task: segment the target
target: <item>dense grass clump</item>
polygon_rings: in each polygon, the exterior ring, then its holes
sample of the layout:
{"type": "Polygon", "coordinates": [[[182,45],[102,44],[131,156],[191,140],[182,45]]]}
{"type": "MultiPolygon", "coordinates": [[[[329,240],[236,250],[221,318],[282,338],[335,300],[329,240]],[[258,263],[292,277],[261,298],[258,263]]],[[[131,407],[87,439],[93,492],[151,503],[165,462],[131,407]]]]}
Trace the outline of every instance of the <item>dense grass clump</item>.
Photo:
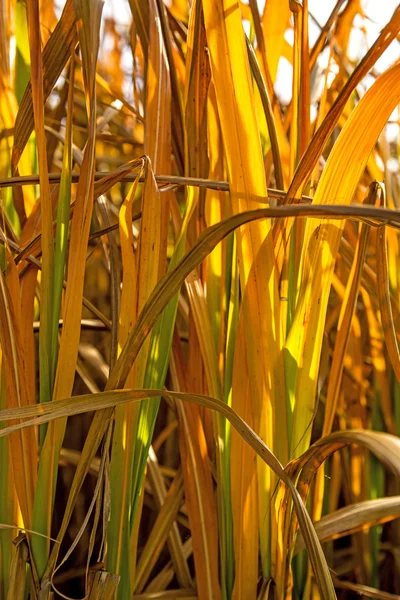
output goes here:
{"type": "Polygon", "coordinates": [[[101,0],[67,0],[63,3],[11,0],[0,10],[0,261],[0,600],[67,598],[109,599],[194,598],[201,600],[307,600],[360,597],[399,598],[400,433],[400,326],[398,106],[400,102],[399,6],[369,47],[373,25],[360,0],[336,0],[325,23],[317,24],[309,2],[214,0],[134,0],[105,3],[101,0]],[[289,101],[281,93],[289,63],[291,70],[289,101]],[[362,53],[353,41],[363,37],[368,46],[362,53]]]}

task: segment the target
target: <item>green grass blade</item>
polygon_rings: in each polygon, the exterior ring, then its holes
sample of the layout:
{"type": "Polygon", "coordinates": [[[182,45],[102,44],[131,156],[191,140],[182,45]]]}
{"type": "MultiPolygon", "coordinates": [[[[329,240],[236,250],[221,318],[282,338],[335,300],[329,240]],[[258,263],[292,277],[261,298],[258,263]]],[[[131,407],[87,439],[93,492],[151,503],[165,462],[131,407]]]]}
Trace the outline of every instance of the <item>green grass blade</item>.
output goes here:
{"type": "Polygon", "coordinates": [[[54,260],[53,291],[53,316],[51,336],[52,336],[51,367],[51,377],[54,385],[54,380],[57,363],[58,353],[58,335],[59,331],[58,322],[60,314],[66,258],[68,243],[72,172],[72,136],[73,114],[74,84],[74,77],[75,67],[74,54],[72,54],[70,67],[67,120],[64,144],[63,164],[62,168],[57,209],[57,223],[54,260]]]}

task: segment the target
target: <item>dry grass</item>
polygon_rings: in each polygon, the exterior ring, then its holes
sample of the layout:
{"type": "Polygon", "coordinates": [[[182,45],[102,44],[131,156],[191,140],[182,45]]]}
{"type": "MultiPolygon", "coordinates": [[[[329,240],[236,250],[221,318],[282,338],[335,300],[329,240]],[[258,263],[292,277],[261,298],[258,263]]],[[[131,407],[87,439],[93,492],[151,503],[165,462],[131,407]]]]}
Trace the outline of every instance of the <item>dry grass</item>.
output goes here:
{"type": "Polygon", "coordinates": [[[64,598],[267,600],[370,597],[399,599],[400,433],[400,322],[398,126],[394,112],[400,101],[400,63],[382,69],[377,62],[389,46],[399,56],[400,7],[365,54],[351,60],[351,32],[364,33],[369,21],[359,0],[337,1],[313,45],[308,41],[313,19],[306,0],[298,2],[218,0],[129,0],[130,22],[124,25],[103,14],[102,0],[67,0],[60,15],[51,2],[8,0],[0,13],[0,182],[1,214],[0,329],[1,357],[0,414],[0,597],[10,600],[64,598]],[[279,67],[286,59],[293,67],[291,101],[287,105],[276,94],[279,67]],[[386,136],[389,119],[398,141],[386,136]]]}

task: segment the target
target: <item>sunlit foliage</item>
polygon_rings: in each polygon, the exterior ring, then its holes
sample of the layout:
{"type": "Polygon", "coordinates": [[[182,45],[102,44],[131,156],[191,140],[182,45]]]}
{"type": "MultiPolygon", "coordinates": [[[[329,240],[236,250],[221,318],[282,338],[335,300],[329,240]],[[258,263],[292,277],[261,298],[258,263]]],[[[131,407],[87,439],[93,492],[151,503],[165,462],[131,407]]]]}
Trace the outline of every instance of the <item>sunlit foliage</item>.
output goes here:
{"type": "Polygon", "coordinates": [[[398,107],[400,100],[399,6],[378,32],[361,0],[326,2],[325,23],[319,23],[306,0],[169,0],[108,0],[67,0],[60,6],[50,0],[7,0],[0,10],[0,364],[0,599],[101,598],[111,599],[196,598],[203,600],[307,600],[356,597],[399,598],[400,438],[400,325],[398,107]]]}

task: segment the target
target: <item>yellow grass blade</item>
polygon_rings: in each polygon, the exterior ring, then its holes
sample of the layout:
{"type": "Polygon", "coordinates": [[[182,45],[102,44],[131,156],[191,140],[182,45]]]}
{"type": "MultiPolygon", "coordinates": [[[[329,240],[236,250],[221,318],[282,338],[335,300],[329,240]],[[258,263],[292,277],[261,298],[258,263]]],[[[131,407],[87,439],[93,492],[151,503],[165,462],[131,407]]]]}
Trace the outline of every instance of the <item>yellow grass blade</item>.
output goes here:
{"type": "MultiPolygon", "coordinates": [[[[366,254],[370,230],[369,225],[361,224],[357,241],[354,257],[341,307],[337,328],[337,332],[330,370],[322,435],[325,436],[331,433],[335,415],[337,410],[339,395],[342,389],[343,367],[351,332],[360,287],[362,272],[366,254]]],[[[319,519],[321,515],[324,490],[324,468],[317,473],[315,485],[314,501],[312,514],[314,519],[319,519]]],[[[374,204],[381,190],[379,184],[375,183],[370,185],[370,192],[367,200],[367,204],[374,204]]]]}
{"type": "MultiPolygon", "coordinates": [[[[30,75],[30,55],[26,13],[26,6],[19,2],[15,5],[15,24],[13,28],[13,6],[4,7],[0,21],[0,36],[2,40],[0,68],[0,124],[5,134],[8,129],[10,136],[5,135],[0,142],[1,158],[1,166],[0,171],[5,175],[10,175],[12,171],[11,160],[11,151],[13,140],[11,133],[14,129],[15,120],[18,112],[18,104],[24,91],[30,75]],[[12,55],[11,46],[14,41],[16,46],[15,61],[15,69],[18,73],[18,77],[13,77],[14,74],[10,68],[12,61],[12,55]]],[[[4,198],[6,209],[17,231],[30,213],[36,201],[36,197],[32,185],[22,191],[8,190],[4,198]],[[18,215],[19,223],[16,218],[18,215]]],[[[36,151],[34,139],[21,158],[20,167],[21,174],[31,174],[33,164],[36,162],[36,151]],[[32,156],[31,149],[35,155],[32,156]]],[[[32,102],[30,108],[32,112],[32,102]]]]}
{"type": "MultiPolygon", "coordinates": [[[[325,415],[322,435],[327,435],[331,432],[342,380],[344,359],[351,330],[351,323],[355,313],[356,305],[365,257],[367,249],[370,228],[367,225],[361,224],[352,267],[350,272],[342,305],[337,329],[338,333],[335,344],[334,353],[332,358],[331,375],[328,386],[325,415]]],[[[367,203],[374,203],[380,187],[376,184],[372,184],[367,203]]]]}
{"type": "MultiPolygon", "coordinates": [[[[123,575],[119,593],[131,595],[134,587],[135,575],[134,553],[129,557],[129,550],[135,542],[132,536],[144,470],[147,458],[147,447],[151,438],[147,404],[140,407],[125,406],[116,412],[116,436],[112,460],[112,469],[111,492],[115,509],[112,514],[108,537],[109,547],[108,564],[111,571],[123,575]],[[121,486],[124,491],[121,495],[121,486]]],[[[162,202],[154,177],[150,160],[146,160],[146,172],[142,203],[142,213],[140,234],[136,250],[132,230],[132,206],[136,185],[132,189],[122,209],[120,221],[121,247],[124,271],[128,276],[124,276],[121,302],[120,317],[121,328],[119,341],[120,349],[124,346],[138,315],[164,269],[168,220],[168,205],[162,202]]],[[[159,69],[165,69],[161,47],[150,62],[150,72],[151,100],[148,105],[149,112],[158,110],[167,119],[169,100],[162,97],[156,75],[159,69]],[[153,63],[158,60],[162,62],[156,68],[153,63]],[[162,105],[163,101],[167,103],[166,110],[162,105]]],[[[149,358],[150,339],[143,345],[125,385],[143,386],[149,358]]],[[[166,161],[166,151],[168,147],[168,135],[164,138],[157,126],[157,120],[154,113],[146,118],[154,117],[156,125],[148,139],[150,150],[159,162],[166,161]]]]}
{"type": "Polygon", "coordinates": [[[207,447],[199,412],[195,407],[189,407],[184,403],[177,401],[177,408],[182,432],[180,436],[180,447],[185,483],[185,494],[194,545],[193,550],[196,569],[196,577],[199,598],[220,598],[220,589],[218,577],[218,550],[217,533],[218,529],[217,514],[211,475],[208,462],[207,447]]]}
{"type": "MultiPolygon", "coordinates": [[[[213,419],[213,428],[215,444],[218,485],[217,493],[218,519],[220,538],[220,551],[222,567],[221,582],[222,588],[227,590],[228,598],[232,590],[234,569],[232,548],[228,546],[232,541],[232,532],[229,471],[227,467],[229,459],[226,446],[225,422],[216,415],[213,419]]],[[[204,293],[199,277],[194,274],[187,278],[186,285],[191,313],[198,340],[202,361],[204,368],[206,388],[210,394],[221,399],[223,398],[222,389],[215,346],[204,293]]]]}
{"type": "MultiPolygon", "coordinates": [[[[121,594],[129,592],[123,590],[133,589],[134,571],[135,566],[127,551],[132,543],[131,536],[139,495],[138,473],[142,475],[147,456],[144,444],[148,443],[147,423],[145,419],[140,420],[138,407],[126,406],[116,412],[116,436],[112,459],[112,496],[115,509],[112,514],[108,538],[110,551],[108,558],[109,569],[122,575],[121,594]],[[124,491],[121,495],[121,486],[124,491]]],[[[154,178],[150,161],[146,161],[146,175],[143,193],[141,228],[136,251],[132,230],[132,207],[136,186],[133,187],[122,209],[120,220],[121,246],[124,271],[129,276],[123,280],[120,316],[120,348],[125,344],[138,314],[158,280],[163,255],[161,227],[162,217],[161,199],[154,178]]],[[[143,384],[148,358],[150,339],[143,347],[125,385],[143,384]]]]}
{"type": "MultiPolygon", "coordinates": [[[[221,598],[221,590],[213,561],[218,560],[217,554],[218,543],[215,535],[207,541],[207,534],[213,522],[218,527],[221,568],[221,588],[232,590],[233,580],[233,553],[232,540],[228,533],[232,530],[230,502],[229,473],[226,467],[230,450],[225,441],[225,425],[217,415],[210,420],[205,414],[200,432],[200,410],[191,410],[183,405],[180,409],[181,421],[185,426],[185,434],[179,438],[185,458],[185,485],[190,495],[191,525],[198,519],[200,524],[194,526],[193,534],[197,579],[205,579],[199,590],[199,598],[221,598]],[[205,500],[203,492],[197,501],[195,495],[201,485],[198,477],[194,477],[189,470],[190,466],[205,463],[206,455],[200,456],[194,449],[193,441],[188,439],[189,427],[202,444],[203,452],[206,448],[204,434],[207,438],[211,457],[216,457],[216,464],[218,520],[215,511],[215,499],[205,500]],[[203,512],[212,511],[207,518],[203,512]]],[[[212,102],[207,112],[207,106],[211,73],[208,54],[206,48],[207,42],[202,3],[196,0],[191,9],[187,42],[185,100],[185,174],[194,177],[219,177],[222,161],[218,149],[219,144],[214,145],[212,141],[221,139],[212,102]]],[[[210,256],[206,267],[208,276],[206,295],[202,282],[201,270],[186,282],[190,308],[188,328],[189,332],[188,379],[192,391],[208,392],[222,399],[221,372],[221,356],[217,359],[220,350],[221,312],[221,300],[224,290],[219,273],[221,261],[221,249],[217,248],[210,256]]],[[[208,196],[206,190],[189,189],[188,202],[196,207],[189,224],[188,238],[192,242],[203,227],[204,211],[219,212],[218,193],[208,196]]],[[[209,473],[207,468],[204,481],[210,493],[209,473]]],[[[216,221],[213,213],[211,219],[210,224],[216,221]]]]}
{"type": "MultiPolygon", "coordinates": [[[[166,269],[170,198],[168,192],[160,197],[151,166],[169,173],[171,168],[171,82],[164,35],[163,17],[164,5],[153,0],[148,5],[149,48],[147,66],[145,149],[150,158],[144,191],[140,241],[138,251],[138,285],[136,302],[138,314],[159,279],[166,269]]],[[[150,405],[145,401],[140,407],[135,428],[132,432],[135,460],[132,466],[132,482],[130,504],[130,531],[132,532],[131,545],[135,547],[134,525],[147,457],[158,408],[157,404],[150,405]]],[[[164,346],[161,336],[163,327],[160,323],[160,331],[154,332],[152,337],[143,347],[134,367],[134,377],[135,385],[154,387],[163,385],[168,351],[168,343],[164,346]]],[[[132,579],[134,566],[131,559],[130,571],[132,579]]]]}
{"type": "MultiPolygon", "coordinates": [[[[131,480],[132,456],[134,443],[133,436],[135,420],[137,418],[138,408],[131,405],[124,407],[116,407],[113,448],[111,465],[112,469],[111,480],[111,501],[113,508],[108,535],[108,547],[107,564],[109,569],[114,572],[120,572],[121,554],[123,548],[122,535],[126,536],[125,543],[128,544],[128,533],[126,529],[126,522],[129,518],[129,501],[131,494],[131,480]]],[[[137,256],[134,251],[135,243],[132,228],[132,208],[140,176],[140,172],[120,210],[119,220],[121,252],[123,271],[123,281],[120,305],[119,338],[120,348],[124,344],[137,317],[137,256]]],[[[127,382],[134,382],[132,371],[127,382]]]]}
{"type": "MultiPolygon", "coordinates": [[[[250,447],[240,437],[236,431],[232,431],[231,448],[231,484],[233,492],[232,497],[232,508],[234,519],[234,536],[235,548],[242,550],[235,555],[235,564],[236,568],[235,585],[237,590],[245,590],[249,597],[256,597],[257,587],[259,540],[258,532],[259,528],[257,471],[257,465],[250,447]]],[[[254,416],[250,402],[243,402],[243,398],[249,398],[251,392],[246,353],[245,324],[244,314],[242,311],[239,320],[232,380],[232,408],[248,423],[250,427],[254,427],[254,416]]]]}
{"type": "MultiPolygon", "coordinates": [[[[266,184],[248,60],[239,5],[236,0],[204,1],[203,6],[212,73],[227,165],[233,213],[257,207],[256,197],[266,195],[266,184]]],[[[278,292],[275,278],[272,239],[268,237],[269,227],[265,222],[244,227],[237,234],[237,243],[241,285],[243,292],[243,308],[245,315],[249,374],[252,387],[252,400],[255,404],[253,411],[255,428],[261,436],[277,453],[282,460],[286,459],[286,438],[285,434],[274,440],[273,432],[275,426],[282,432],[286,431],[285,407],[279,398],[284,396],[284,379],[279,326],[279,307],[278,292]],[[264,319],[262,314],[269,314],[272,318],[264,319]]],[[[263,519],[269,507],[269,496],[273,483],[268,469],[260,462],[259,471],[260,516],[266,524],[266,529],[261,537],[263,571],[267,575],[269,558],[269,519],[263,519]]],[[[249,593],[244,589],[235,588],[234,597],[246,597],[249,593]]],[[[235,548],[236,557],[241,552],[241,548],[235,548]]],[[[240,513],[233,517],[240,522],[240,513]]]]}
{"type": "MultiPolygon", "coordinates": [[[[143,204],[141,226],[141,232],[138,256],[138,280],[137,303],[137,315],[139,315],[149,297],[153,291],[164,269],[166,258],[166,249],[168,217],[168,202],[165,208],[165,199],[161,197],[156,184],[150,162],[147,164],[148,171],[143,196],[143,204]]],[[[157,340],[153,340],[143,346],[134,365],[135,373],[135,382],[145,382],[147,377],[152,378],[156,373],[149,373],[151,360],[157,361],[162,353],[162,349],[158,345],[157,340]],[[154,344],[153,348],[150,342],[154,344]]],[[[139,457],[141,452],[142,469],[147,459],[147,447],[150,443],[151,436],[150,432],[154,424],[155,416],[149,416],[145,403],[141,405],[137,434],[141,441],[136,440],[139,453],[134,460],[140,461],[139,457]]],[[[138,484],[138,480],[133,482],[138,484]]]]}
{"type": "MultiPolygon", "coordinates": [[[[333,271],[343,226],[335,225],[332,221],[312,219],[307,222],[301,265],[301,283],[295,315],[285,346],[285,360],[288,396],[294,414],[291,447],[292,456],[298,456],[308,445],[310,437],[310,426],[313,415],[321,345],[327,305],[333,271]]],[[[397,64],[380,77],[365,95],[352,113],[331,153],[319,184],[313,203],[350,203],[361,175],[380,132],[400,98],[399,74],[400,68],[397,64]],[[368,129],[363,126],[366,122],[370,123],[368,129]]]]}

